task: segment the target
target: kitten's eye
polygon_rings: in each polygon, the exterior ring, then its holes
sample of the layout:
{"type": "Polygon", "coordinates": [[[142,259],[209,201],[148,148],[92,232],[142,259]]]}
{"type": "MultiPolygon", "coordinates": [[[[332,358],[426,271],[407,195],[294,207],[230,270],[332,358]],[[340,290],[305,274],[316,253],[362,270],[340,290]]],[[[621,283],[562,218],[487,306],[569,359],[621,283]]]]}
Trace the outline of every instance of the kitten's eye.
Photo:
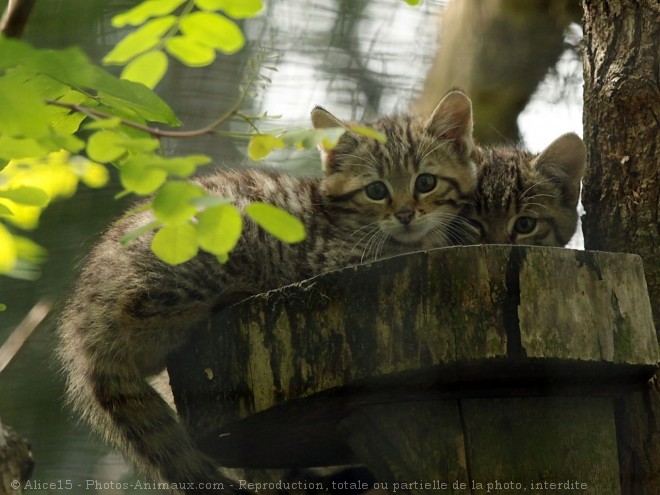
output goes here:
{"type": "Polygon", "coordinates": [[[527,216],[522,216],[517,218],[515,222],[514,227],[515,232],[522,234],[527,234],[531,232],[535,229],[537,222],[536,218],[531,217],[527,216]]]}
{"type": "Polygon", "coordinates": [[[368,197],[373,200],[381,200],[386,198],[389,193],[387,188],[385,184],[381,181],[377,181],[370,184],[366,186],[365,191],[368,197]]]}
{"type": "Polygon", "coordinates": [[[425,193],[429,192],[434,189],[437,183],[437,179],[433,174],[424,173],[419,175],[416,179],[415,184],[415,188],[418,192],[425,193]]]}

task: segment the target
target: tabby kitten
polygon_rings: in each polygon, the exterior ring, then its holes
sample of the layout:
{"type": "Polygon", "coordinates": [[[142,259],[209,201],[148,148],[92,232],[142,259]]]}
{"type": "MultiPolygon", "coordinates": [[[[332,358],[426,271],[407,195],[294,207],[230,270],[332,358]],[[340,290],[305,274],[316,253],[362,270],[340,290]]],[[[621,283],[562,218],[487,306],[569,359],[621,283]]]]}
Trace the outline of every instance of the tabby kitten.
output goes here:
{"type": "Polygon", "coordinates": [[[469,239],[469,243],[522,244],[548,246],[565,246],[575,232],[578,220],[577,207],[580,190],[580,182],[585,170],[586,149],[581,139],[575,133],[567,133],[558,138],[537,156],[517,147],[501,146],[481,149],[481,157],[478,165],[477,186],[473,203],[463,213],[475,229],[469,239]]]}
{"type": "Polygon", "coordinates": [[[472,103],[462,92],[454,91],[445,96],[428,119],[410,115],[384,118],[370,125],[388,137],[386,144],[351,132],[350,127],[319,107],[311,113],[315,128],[342,126],[348,129],[333,149],[322,151],[323,179],[301,178],[257,170],[227,172],[199,179],[198,183],[216,195],[232,198],[239,208],[252,201],[267,202],[286,209],[305,224],[307,240],[293,245],[284,244],[267,235],[250,220],[245,220],[243,236],[225,264],[221,264],[212,256],[204,253],[179,266],[168,266],[154,256],[149,248],[153,233],[146,233],[126,248],[119,241],[123,235],[153,220],[149,211],[124,217],[112,226],[92,250],[61,318],[59,353],[67,379],[67,395],[75,410],[105,439],[119,448],[147,474],[175,484],[185,493],[232,493],[240,491],[219,474],[213,461],[198,451],[172,411],[145,379],[165,368],[167,357],[190,337],[189,329],[215,311],[256,293],[260,293],[334,269],[398,253],[447,245],[449,237],[448,227],[464,205],[470,201],[475,183],[475,149],[472,139],[472,103]],[[215,484],[215,489],[199,489],[198,483],[215,484]]]}

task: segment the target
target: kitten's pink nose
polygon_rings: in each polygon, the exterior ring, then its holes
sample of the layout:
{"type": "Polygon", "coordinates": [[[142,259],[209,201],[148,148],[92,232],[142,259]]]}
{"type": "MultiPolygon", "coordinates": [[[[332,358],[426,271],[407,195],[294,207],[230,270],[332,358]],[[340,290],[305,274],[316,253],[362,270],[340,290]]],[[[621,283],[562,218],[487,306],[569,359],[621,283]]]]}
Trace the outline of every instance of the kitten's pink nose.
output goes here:
{"type": "Polygon", "coordinates": [[[395,217],[404,225],[406,225],[410,223],[414,215],[414,211],[407,207],[405,207],[395,212],[395,217]]]}

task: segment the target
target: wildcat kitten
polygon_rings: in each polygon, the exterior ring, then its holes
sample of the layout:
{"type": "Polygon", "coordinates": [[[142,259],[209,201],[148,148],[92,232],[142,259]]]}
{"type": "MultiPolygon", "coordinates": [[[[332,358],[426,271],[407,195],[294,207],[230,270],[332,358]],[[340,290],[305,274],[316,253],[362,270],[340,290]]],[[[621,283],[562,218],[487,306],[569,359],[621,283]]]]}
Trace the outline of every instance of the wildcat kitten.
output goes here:
{"type": "Polygon", "coordinates": [[[473,203],[464,211],[464,215],[474,227],[474,235],[468,235],[469,243],[523,244],[549,246],[564,246],[569,242],[577,227],[578,214],[576,210],[580,191],[580,182],[585,170],[586,149],[581,139],[575,133],[567,133],[556,139],[540,154],[536,155],[514,146],[502,146],[480,149],[481,157],[478,165],[477,186],[473,203]]]}
{"type": "Polygon", "coordinates": [[[145,379],[165,368],[167,356],[189,339],[189,328],[215,311],[256,293],[260,293],[334,269],[393,254],[447,245],[451,234],[445,229],[471,199],[475,182],[475,148],[473,144],[471,101],[457,90],[445,95],[429,119],[408,115],[384,118],[370,125],[388,137],[386,144],[351,132],[350,127],[319,107],[311,114],[315,128],[343,126],[348,129],[333,149],[322,151],[323,179],[301,178],[255,170],[226,172],[196,180],[213,194],[232,198],[239,208],[252,201],[264,201],[284,208],[304,222],[307,240],[288,246],[269,236],[247,219],[241,239],[224,266],[212,256],[204,253],[179,266],[167,266],[153,255],[149,246],[154,233],[144,234],[126,248],[118,240],[126,233],[153,220],[149,211],[125,217],[114,224],[91,252],[60,321],[58,350],[67,378],[67,395],[75,410],[105,439],[119,448],[146,473],[176,484],[187,494],[241,492],[219,474],[213,461],[198,451],[172,411],[145,379]],[[198,482],[217,484],[215,489],[196,490],[198,482]]]}

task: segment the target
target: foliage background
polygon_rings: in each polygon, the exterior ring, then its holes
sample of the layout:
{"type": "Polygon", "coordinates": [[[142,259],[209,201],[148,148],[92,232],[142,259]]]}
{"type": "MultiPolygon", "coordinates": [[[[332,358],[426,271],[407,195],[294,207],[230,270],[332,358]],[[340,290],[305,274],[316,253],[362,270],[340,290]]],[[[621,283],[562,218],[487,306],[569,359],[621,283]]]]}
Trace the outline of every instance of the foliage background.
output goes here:
{"type": "MultiPolygon", "coordinates": [[[[214,120],[235,102],[239,95],[238,87],[250,59],[265,45],[279,60],[273,82],[254,99],[248,99],[243,109],[252,113],[282,114],[282,118],[270,125],[280,128],[307,127],[309,111],[317,103],[341,117],[358,121],[396,110],[406,110],[422,88],[435,51],[436,30],[446,2],[429,0],[415,8],[397,0],[311,0],[303,4],[295,0],[266,0],[267,10],[261,17],[241,23],[248,43],[238,54],[220,57],[205,69],[187,69],[174,61],[157,91],[172,107],[186,129],[199,128],[214,120]]],[[[34,478],[49,481],[72,479],[76,484],[87,479],[118,480],[126,469],[119,457],[109,452],[96,438],[90,438],[86,429],[77,426],[61,407],[61,382],[52,359],[54,317],[32,337],[9,367],[0,374],[0,418],[29,438],[38,464],[34,478]]],[[[113,200],[120,187],[114,175],[109,186],[96,192],[82,187],[74,199],[49,206],[33,238],[48,248],[49,256],[39,283],[0,279],[0,300],[10,308],[0,318],[0,343],[36,301],[50,297],[60,304],[73,277],[74,267],[107,224],[130,204],[131,199],[113,200]]],[[[65,0],[42,0],[38,1],[23,38],[38,47],[63,48],[79,44],[93,61],[99,62],[128,31],[111,27],[110,17],[136,4],[126,0],[70,2],[65,0]]],[[[551,88],[537,93],[519,120],[522,136],[538,150],[557,136],[554,129],[547,130],[548,115],[560,113],[561,131],[579,130],[580,102],[574,99],[568,104],[556,100],[551,93],[567,82],[555,76],[567,69],[560,67],[548,80],[551,88]]],[[[193,139],[164,140],[167,155],[205,153],[212,157],[215,167],[239,167],[247,165],[245,138],[205,136],[193,139]]],[[[273,155],[267,165],[302,174],[319,174],[319,161],[315,151],[295,152],[284,150],[273,155]]],[[[229,130],[244,132],[247,125],[234,122],[229,130]]],[[[579,88],[580,80],[567,83],[569,88],[579,88]]]]}

